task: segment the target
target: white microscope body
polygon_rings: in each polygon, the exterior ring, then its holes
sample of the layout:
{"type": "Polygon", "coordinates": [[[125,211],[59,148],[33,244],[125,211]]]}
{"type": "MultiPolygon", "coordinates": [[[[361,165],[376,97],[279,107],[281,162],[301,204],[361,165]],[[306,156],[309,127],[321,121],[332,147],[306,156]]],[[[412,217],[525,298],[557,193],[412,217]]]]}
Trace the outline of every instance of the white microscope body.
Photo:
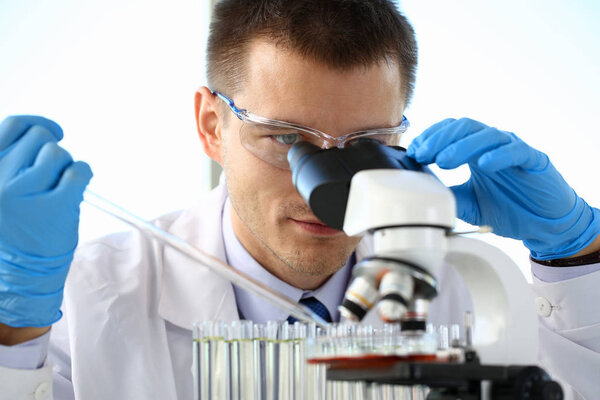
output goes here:
{"type": "Polygon", "coordinates": [[[538,358],[538,324],[532,291],[516,264],[500,250],[482,241],[450,233],[455,223],[456,206],[453,193],[432,175],[406,170],[381,169],[360,171],[352,178],[344,222],[344,231],[349,235],[373,234],[374,258],[358,265],[354,272],[357,282],[362,277],[365,281],[383,283],[378,287],[381,292],[385,276],[390,272],[396,273],[396,286],[403,294],[406,313],[426,314],[426,305],[436,294],[436,282],[439,270],[446,263],[450,264],[463,276],[473,301],[474,322],[472,345],[483,363],[520,365],[535,364],[538,358]],[[405,285],[407,277],[416,284],[405,285]],[[400,260],[400,262],[389,262],[385,260],[400,260]]]}

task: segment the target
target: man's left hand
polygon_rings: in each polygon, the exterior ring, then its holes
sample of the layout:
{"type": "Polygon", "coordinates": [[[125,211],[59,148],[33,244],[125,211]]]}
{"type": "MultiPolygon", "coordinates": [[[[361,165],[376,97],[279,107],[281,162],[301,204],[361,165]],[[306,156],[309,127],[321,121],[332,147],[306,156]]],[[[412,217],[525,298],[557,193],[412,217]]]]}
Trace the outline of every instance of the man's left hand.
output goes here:
{"type": "Polygon", "coordinates": [[[459,120],[447,119],[432,126],[415,139],[408,147],[407,154],[423,164],[435,163],[442,169],[452,169],[467,163],[471,171],[471,177],[467,182],[450,188],[456,196],[458,217],[472,225],[490,225],[498,235],[522,240],[534,259],[545,260],[563,258],[576,254],[593,242],[600,232],[600,210],[590,207],[564,180],[545,154],[529,146],[512,133],[499,130],[470,119],[463,118],[459,120]]]}

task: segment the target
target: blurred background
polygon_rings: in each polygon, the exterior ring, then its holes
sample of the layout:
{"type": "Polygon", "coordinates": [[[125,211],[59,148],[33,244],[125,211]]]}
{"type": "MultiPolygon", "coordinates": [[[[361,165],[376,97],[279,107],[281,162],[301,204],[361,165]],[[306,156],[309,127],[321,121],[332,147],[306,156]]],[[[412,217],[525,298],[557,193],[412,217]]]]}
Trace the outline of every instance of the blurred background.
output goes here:
{"type": "MultiPolygon", "coordinates": [[[[204,50],[211,5],[209,0],[180,0],[173,2],[123,0],[101,2],[66,0],[58,2],[0,0],[0,118],[13,114],[39,114],[58,121],[65,130],[64,146],[77,158],[91,163],[95,176],[89,188],[147,219],[188,206],[211,187],[212,165],[204,155],[195,130],[193,99],[195,90],[204,83],[204,50]]],[[[412,125],[403,142],[405,146],[428,126],[447,117],[469,117],[514,133],[533,146],[546,153],[573,188],[589,203],[600,207],[600,187],[596,177],[599,164],[600,128],[596,125],[600,101],[600,5],[594,0],[571,1],[549,0],[486,2],[467,0],[449,2],[442,0],[404,0],[397,4],[414,26],[421,51],[415,96],[406,113],[412,125]]],[[[82,212],[81,241],[127,227],[86,206],[82,212]]],[[[510,255],[529,277],[528,251],[519,242],[487,234],[480,237],[498,246],[510,255]]],[[[467,167],[452,171],[436,171],[447,185],[462,183],[469,175],[467,167]]],[[[464,223],[458,229],[469,229],[464,223]]]]}

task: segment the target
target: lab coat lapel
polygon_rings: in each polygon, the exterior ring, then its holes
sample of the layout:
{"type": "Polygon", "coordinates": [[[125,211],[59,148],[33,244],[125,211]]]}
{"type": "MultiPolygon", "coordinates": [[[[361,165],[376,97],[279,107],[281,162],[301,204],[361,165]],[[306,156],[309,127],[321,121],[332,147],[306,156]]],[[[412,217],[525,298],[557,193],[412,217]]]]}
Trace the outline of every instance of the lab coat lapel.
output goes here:
{"type": "MultiPolygon", "coordinates": [[[[166,320],[185,329],[191,329],[194,322],[205,320],[218,320],[229,321],[239,319],[233,288],[230,282],[220,277],[205,267],[172,249],[165,249],[159,305],[159,315],[166,320]]],[[[222,232],[222,210],[227,194],[226,188],[223,184],[214,190],[196,206],[184,211],[169,229],[170,233],[191,243],[207,253],[223,261],[226,260],[222,232]]]]}

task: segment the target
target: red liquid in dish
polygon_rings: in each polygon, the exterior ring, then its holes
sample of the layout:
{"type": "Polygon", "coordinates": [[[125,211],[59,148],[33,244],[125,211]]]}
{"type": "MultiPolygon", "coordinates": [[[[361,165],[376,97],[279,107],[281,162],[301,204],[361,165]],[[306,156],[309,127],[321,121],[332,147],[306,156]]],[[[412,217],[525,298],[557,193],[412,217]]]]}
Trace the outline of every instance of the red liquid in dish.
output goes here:
{"type": "Polygon", "coordinates": [[[325,364],[329,365],[331,369],[354,369],[379,368],[388,367],[398,362],[433,362],[437,361],[437,354],[415,354],[403,356],[397,355],[364,354],[366,355],[350,356],[314,357],[316,358],[306,360],[308,364],[325,364]]]}

